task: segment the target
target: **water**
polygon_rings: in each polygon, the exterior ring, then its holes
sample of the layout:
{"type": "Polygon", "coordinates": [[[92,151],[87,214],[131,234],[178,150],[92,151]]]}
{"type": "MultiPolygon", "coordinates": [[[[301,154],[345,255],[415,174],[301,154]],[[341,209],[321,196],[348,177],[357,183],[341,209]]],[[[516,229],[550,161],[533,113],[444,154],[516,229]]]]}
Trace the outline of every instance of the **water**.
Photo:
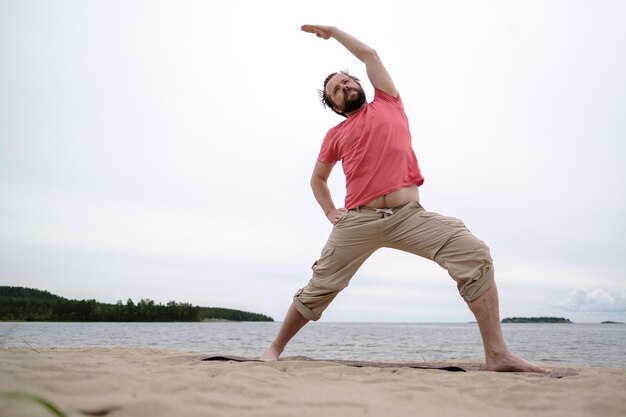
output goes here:
{"type": "MultiPolygon", "coordinates": [[[[245,356],[259,356],[279,329],[280,323],[235,323],[231,322],[175,323],[62,323],[40,322],[0,322],[0,347],[27,347],[27,341],[33,348],[70,347],[113,347],[166,349],[205,354],[225,354],[245,356]]],[[[410,323],[333,323],[321,322],[308,324],[290,343],[283,356],[302,355],[320,359],[380,360],[391,361],[483,360],[483,349],[476,324],[410,323]]],[[[626,325],[576,324],[503,324],[504,335],[512,351],[532,361],[546,361],[566,365],[581,365],[611,367],[626,367],[626,325]]]]}

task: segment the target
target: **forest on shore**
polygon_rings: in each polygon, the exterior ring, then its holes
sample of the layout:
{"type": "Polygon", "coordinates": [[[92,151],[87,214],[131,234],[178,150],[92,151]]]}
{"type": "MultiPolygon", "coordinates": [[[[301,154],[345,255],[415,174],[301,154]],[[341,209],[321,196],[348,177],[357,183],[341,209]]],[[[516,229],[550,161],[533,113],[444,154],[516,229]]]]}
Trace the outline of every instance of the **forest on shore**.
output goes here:
{"type": "Polygon", "coordinates": [[[87,300],[72,300],[56,295],[44,290],[10,286],[0,286],[0,321],[68,321],[81,322],[85,321],[98,322],[164,322],[179,321],[183,322],[206,321],[274,321],[271,317],[261,314],[226,308],[194,306],[190,303],[170,301],[165,304],[157,303],[149,299],[142,299],[136,303],[130,298],[124,303],[120,300],[113,304],[102,303],[93,299],[87,300]]]}
{"type": "Polygon", "coordinates": [[[506,318],[501,321],[503,323],[573,323],[569,319],[561,317],[512,317],[510,318],[506,318]]]}

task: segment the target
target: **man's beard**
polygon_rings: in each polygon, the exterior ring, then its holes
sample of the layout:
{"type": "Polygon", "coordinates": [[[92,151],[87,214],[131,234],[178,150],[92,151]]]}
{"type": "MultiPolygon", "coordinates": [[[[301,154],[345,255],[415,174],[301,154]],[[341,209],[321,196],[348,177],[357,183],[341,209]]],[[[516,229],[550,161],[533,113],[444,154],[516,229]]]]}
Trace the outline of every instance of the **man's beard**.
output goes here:
{"type": "Polygon", "coordinates": [[[365,92],[361,89],[352,89],[348,91],[344,100],[344,106],[343,113],[349,113],[355,111],[362,107],[366,100],[365,92]],[[357,93],[350,98],[352,92],[357,93]]]}

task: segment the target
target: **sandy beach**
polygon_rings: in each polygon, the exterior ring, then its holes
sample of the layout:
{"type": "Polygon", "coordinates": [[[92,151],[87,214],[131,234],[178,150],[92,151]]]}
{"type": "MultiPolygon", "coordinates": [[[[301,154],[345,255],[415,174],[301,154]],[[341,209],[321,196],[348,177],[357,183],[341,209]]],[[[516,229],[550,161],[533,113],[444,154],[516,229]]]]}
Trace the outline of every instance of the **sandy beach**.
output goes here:
{"type": "MultiPolygon", "coordinates": [[[[49,400],[70,416],[94,415],[123,416],[273,416],[335,416],[339,417],[362,416],[601,416],[626,416],[626,369],[616,368],[572,367],[578,374],[558,378],[525,374],[501,374],[482,371],[450,372],[442,370],[402,368],[355,367],[324,361],[282,360],[274,363],[201,361],[206,355],[159,350],[84,348],[52,349],[4,348],[0,350],[0,392],[16,391],[37,395],[49,400]]],[[[37,403],[23,400],[0,398],[0,413],[3,417],[48,416],[53,415],[37,403]]]]}

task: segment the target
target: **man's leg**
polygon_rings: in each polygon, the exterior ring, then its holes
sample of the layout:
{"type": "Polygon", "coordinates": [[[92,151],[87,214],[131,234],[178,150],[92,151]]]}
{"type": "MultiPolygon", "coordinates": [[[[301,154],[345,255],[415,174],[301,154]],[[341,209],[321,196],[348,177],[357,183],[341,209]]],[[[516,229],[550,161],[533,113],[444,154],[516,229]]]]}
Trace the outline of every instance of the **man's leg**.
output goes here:
{"type": "Polygon", "coordinates": [[[509,351],[503,336],[500,323],[498,294],[495,282],[492,283],[488,290],[481,296],[468,304],[476,319],[481,333],[485,352],[486,369],[490,371],[529,372],[550,372],[547,369],[540,367],[514,355],[509,351]]]}
{"type": "Polygon", "coordinates": [[[309,322],[296,308],[294,304],[292,303],[288,310],[280,329],[276,337],[269,347],[260,358],[262,361],[274,361],[278,360],[280,355],[289,341],[294,337],[301,328],[309,322]]]}
{"type": "Polygon", "coordinates": [[[270,346],[259,358],[266,361],[273,361],[277,360],[287,344],[297,333],[304,326],[311,320],[318,320],[323,312],[340,291],[344,289],[362,264],[379,246],[373,237],[378,232],[376,223],[382,217],[373,210],[368,212],[348,211],[339,222],[335,224],[327,242],[321,252],[320,257],[312,267],[313,275],[308,285],[297,292],[276,337],[270,346]]]}
{"type": "Polygon", "coordinates": [[[514,355],[508,350],[501,331],[497,288],[493,279],[494,272],[489,249],[483,242],[471,234],[462,221],[458,219],[423,210],[419,205],[413,205],[400,211],[389,219],[391,223],[389,229],[388,246],[400,249],[433,260],[448,271],[452,278],[456,280],[459,291],[476,317],[484,344],[487,370],[496,371],[514,371],[545,372],[548,371],[514,355]]]}

